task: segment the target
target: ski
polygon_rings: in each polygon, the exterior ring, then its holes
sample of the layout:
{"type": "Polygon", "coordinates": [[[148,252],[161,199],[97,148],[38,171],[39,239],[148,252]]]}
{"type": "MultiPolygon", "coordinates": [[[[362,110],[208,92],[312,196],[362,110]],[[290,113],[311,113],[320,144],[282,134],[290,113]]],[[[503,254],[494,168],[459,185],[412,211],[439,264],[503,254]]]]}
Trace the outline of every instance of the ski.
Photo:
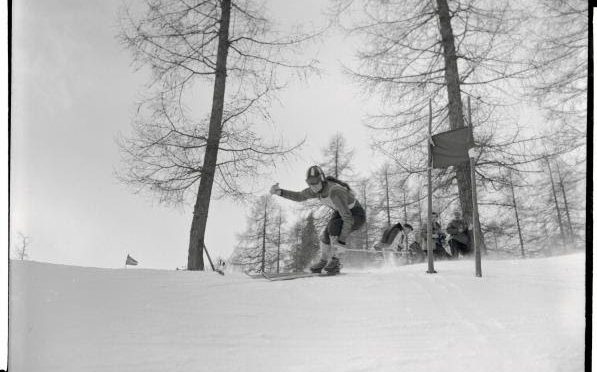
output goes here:
{"type": "Polygon", "coordinates": [[[301,278],[311,277],[321,275],[318,273],[308,273],[303,272],[299,273],[292,273],[272,274],[262,273],[262,277],[270,281],[291,280],[301,278]]]}
{"type": "Polygon", "coordinates": [[[302,272],[300,273],[288,273],[274,274],[262,273],[249,275],[250,278],[255,279],[261,279],[263,278],[269,281],[274,281],[291,280],[303,278],[318,277],[326,277],[339,275],[343,275],[343,273],[310,273],[302,272]]]}

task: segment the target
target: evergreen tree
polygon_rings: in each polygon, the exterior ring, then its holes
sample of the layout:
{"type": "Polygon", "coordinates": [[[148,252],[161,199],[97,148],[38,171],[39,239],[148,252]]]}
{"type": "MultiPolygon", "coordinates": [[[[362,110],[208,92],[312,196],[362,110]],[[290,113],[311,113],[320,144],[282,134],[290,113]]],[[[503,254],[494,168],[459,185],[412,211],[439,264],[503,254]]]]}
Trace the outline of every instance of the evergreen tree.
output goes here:
{"type": "Polygon", "coordinates": [[[279,215],[281,211],[272,196],[268,195],[257,198],[254,202],[247,220],[247,227],[245,231],[239,235],[239,241],[231,258],[231,261],[246,268],[246,270],[250,270],[270,272],[277,270],[278,254],[279,221],[283,221],[279,215]]]}
{"type": "Polygon", "coordinates": [[[291,247],[291,264],[290,266],[293,271],[304,271],[316,256],[319,249],[319,242],[313,213],[310,213],[307,218],[304,226],[300,230],[300,240],[291,247]]]}

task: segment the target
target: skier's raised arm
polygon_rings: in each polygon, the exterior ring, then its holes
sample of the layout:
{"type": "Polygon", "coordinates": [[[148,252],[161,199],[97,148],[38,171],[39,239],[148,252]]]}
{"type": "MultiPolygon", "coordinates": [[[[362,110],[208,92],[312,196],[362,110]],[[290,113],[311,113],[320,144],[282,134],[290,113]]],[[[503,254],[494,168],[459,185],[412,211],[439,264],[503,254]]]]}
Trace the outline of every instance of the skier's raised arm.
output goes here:
{"type": "Polygon", "coordinates": [[[270,188],[270,194],[277,195],[287,199],[299,202],[318,197],[319,196],[309,188],[303,190],[298,192],[283,189],[279,188],[279,184],[277,183],[270,188]]]}

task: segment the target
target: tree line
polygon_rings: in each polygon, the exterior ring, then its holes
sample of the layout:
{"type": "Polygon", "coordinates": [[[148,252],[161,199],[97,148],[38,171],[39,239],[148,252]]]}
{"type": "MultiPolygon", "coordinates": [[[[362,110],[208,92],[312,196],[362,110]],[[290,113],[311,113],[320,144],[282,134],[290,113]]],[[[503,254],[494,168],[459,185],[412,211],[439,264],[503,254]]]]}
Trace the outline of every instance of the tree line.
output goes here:
{"type": "MultiPolygon", "coordinates": [[[[136,192],[151,191],[162,203],[193,203],[187,265],[190,270],[203,270],[203,251],[210,201],[216,196],[247,198],[260,192],[247,187],[300,146],[302,142],[288,143],[261,135],[258,126],[271,125],[269,110],[272,101],[288,81],[306,78],[317,71],[314,57],[301,52],[306,44],[325,39],[325,30],[337,26],[356,39],[356,62],[344,64],[347,73],[380,105],[369,115],[365,123],[371,130],[375,149],[387,157],[387,164],[355,186],[372,217],[357,244],[369,247],[383,221],[422,219],[419,205],[426,196],[422,176],[426,170],[428,103],[432,103],[433,132],[473,125],[476,145],[482,150],[475,171],[479,181],[479,232],[483,248],[521,246],[520,253],[535,246],[555,245],[554,233],[564,246],[583,239],[585,202],[588,44],[588,3],[578,0],[537,0],[523,4],[485,0],[333,0],[329,28],[283,32],[258,1],[208,0],[181,1],[151,0],[123,7],[119,17],[121,43],[130,50],[137,67],[151,70],[151,78],[138,105],[130,134],[119,137],[124,162],[118,177],[136,192]],[[540,128],[527,126],[516,113],[523,105],[535,105],[545,124],[540,128]],[[201,101],[196,95],[202,84],[211,86],[212,96],[201,101]],[[517,221],[516,233],[512,233],[511,221],[517,221]],[[485,242],[486,235],[496,244],[485,242]]],[[[472,222],[472,206],[469,164],[434,172],[434,194],[438,212],[459,208],[467,222],[472,222]]],[[[253,217],[263,219],[262,237],[256,229],[251,236],[261,239],[262,251],[267,244],[282,245],[282,216],[278,218],[278,238],[268,232],[276,219],[275,204],[266,198],[258,202],[264,210],[253,217]]],[[[329,147],[331,163],[322,163],[330,174],[340,176],[349,165],[349,152],[341,156],[329,147]]],[[[262,253],[260,265],[264,268],[272,260],[262,253]]],[[[318,214],[326,211],[313,211],[313,223],[317,231],[318,214]]]]}
{"type": "MultiPolygon", "coordinates": [[[[546,157],[540,161],[529,165],[525,173],[505,169],[499,182],[484,184],[480,198],[481,230],[487,239],[484,249],[487,255],[514,257],[545,256],[577,250],[584,244],[584,215],[585,211],[584,190],[585,175],[576,173],[576,167],[566,163],[563,157],[546,157]]],[[[237,235],[238,244],[228,262],[242,270],[273,272],[302,272],[317,255],[319,247],[319,234],[324,227],[329,209],[314,205],[285,207],[269,195],[253,198],[247,218],[246,230],[237,235]],[[296,214],[298,208],[298,217],[293,220],[287,217],[296,214]]],[[[398,222],[413,225],[416,234],[426,219],[426,199],[423,175],[413,176],[391,162],[383,164],[372,174],[361,176],[352,171],[351,159],[355,154],[342,134],[335,134],[323,150],[320,163],[324,172],[350,183],[367,213],[368,223],[349,238],[348,245],[351,249],[372,250],[375,242],[380,240],[385,229],[398,222]]],[[[434,176],[434,205],[444,228],[452,217],[452,212],[460,209],[455,183],[447,185],[441,182],[445,175],[437,172],[434,176]]]]}

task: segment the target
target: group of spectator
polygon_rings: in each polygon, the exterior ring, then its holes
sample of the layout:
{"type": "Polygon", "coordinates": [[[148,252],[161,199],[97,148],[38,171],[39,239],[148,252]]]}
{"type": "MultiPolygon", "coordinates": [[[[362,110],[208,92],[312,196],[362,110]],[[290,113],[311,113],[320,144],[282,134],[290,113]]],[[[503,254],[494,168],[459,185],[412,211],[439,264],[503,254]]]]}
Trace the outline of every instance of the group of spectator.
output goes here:
{"type": "MultiPolygon", "coordinates": [[[[469,225],[463,220],[460,212],[457,211],[453,213],[453,218],[448,224],[444,232],[439,222],[439,217],[437,213],[433,212],[431,217],[432,231],[432,244],[434,257],[437,259],[455,259],[468,256],[472,251],[470,243],[472,240],[470,237],[471,229],[469,225]]],[[[391,252],[408,257],[410,262],[419,262],[425,260],[428,251],[427,238],[427,224],[426,222],[421,225],[419,231],[415,234],[411,234],[414,228],[409,224],[402,225],[398,223],[388,227],[384,232],[381,239],[374,245],[374,249],[378,251],[391,252]]]]}

